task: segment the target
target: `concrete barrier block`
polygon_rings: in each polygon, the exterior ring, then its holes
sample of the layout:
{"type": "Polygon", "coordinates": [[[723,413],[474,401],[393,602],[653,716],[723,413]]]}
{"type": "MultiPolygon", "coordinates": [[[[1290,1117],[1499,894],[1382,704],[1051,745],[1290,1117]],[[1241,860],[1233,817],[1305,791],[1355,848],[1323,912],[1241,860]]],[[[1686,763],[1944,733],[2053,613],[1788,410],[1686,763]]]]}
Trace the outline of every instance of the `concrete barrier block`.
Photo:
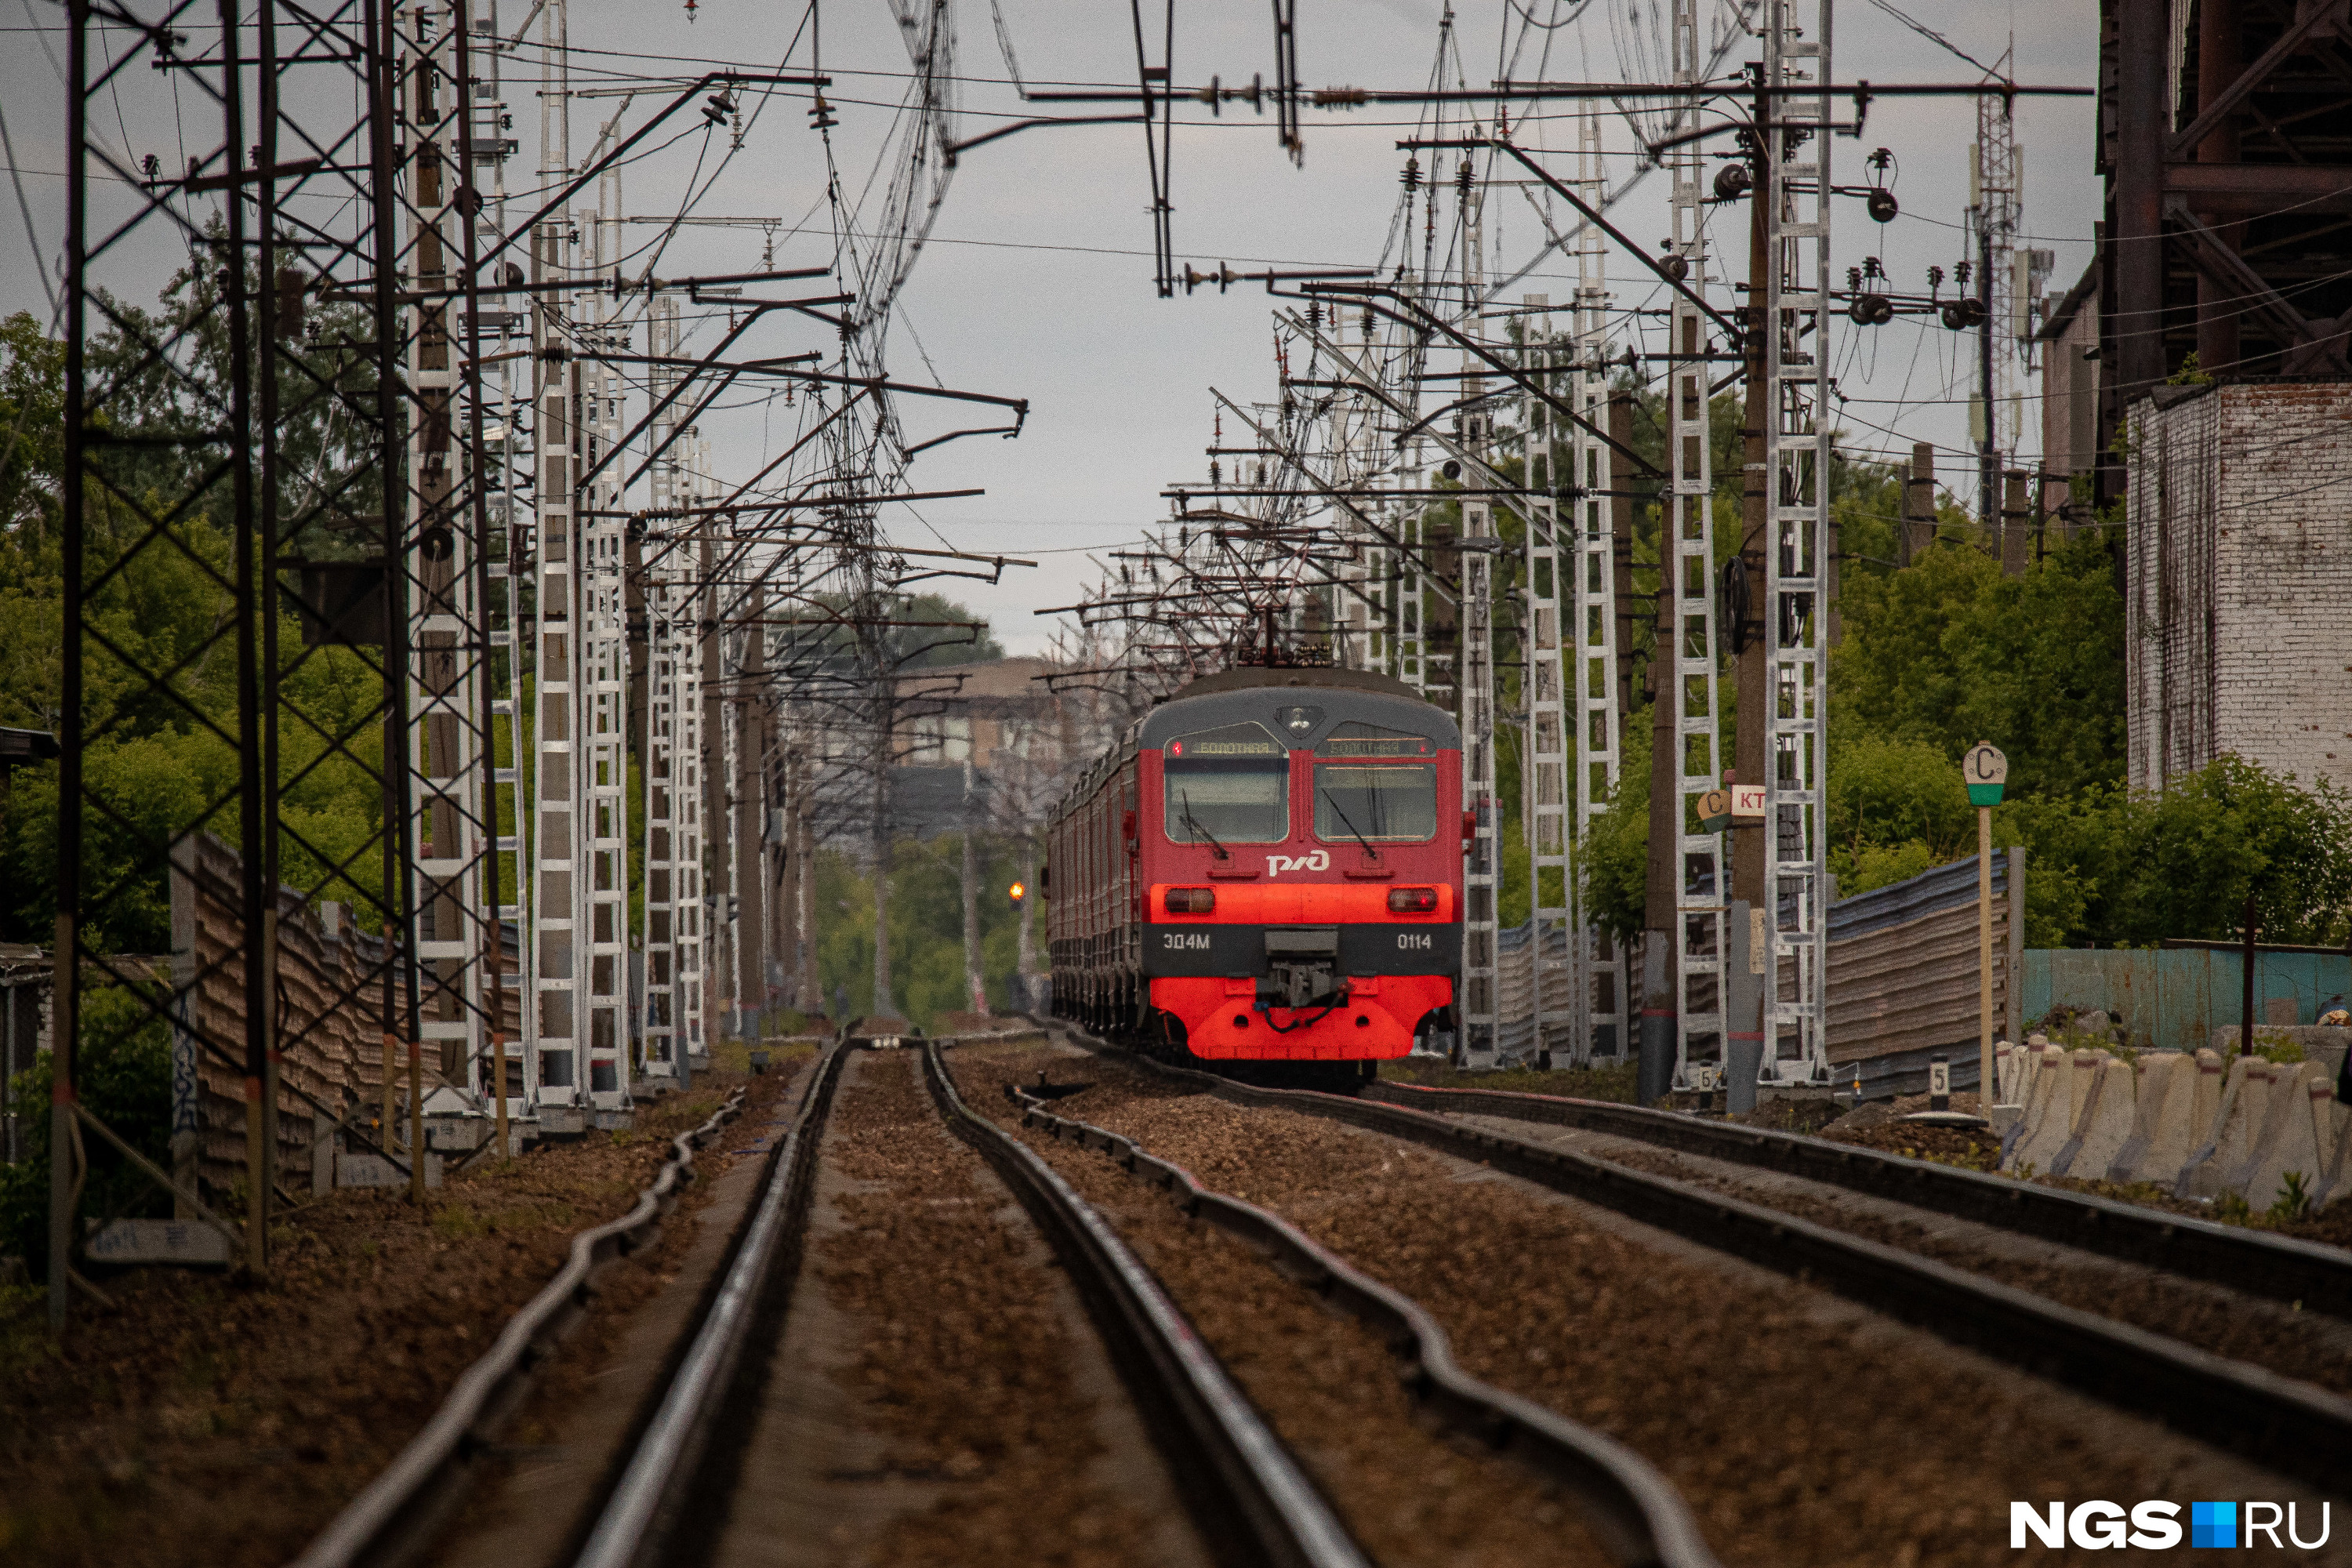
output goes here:
{"type": "Polygon", "coordinates": [[[2263,1058],[2241,1057],[2231,1062],[2223,1080],[2214,1121],[2184,1173],[2179,1195],[2208,1198],[2235,1189],[2231,1178],[2246,1169],[2267,1110],[2273,1066],[2263,1058]]]}
{"type": "Polygon", "coordinates": [[[221,1268],[234,1261],[232,1241],[224,1233],[205,1222],[144,1218],[124,1218],[104,1223],[90,1219],[83,1253],[93,1263],[111,1265],[172,1265],[221,1268]]]}
{"type": "Polygon", "coordinates": [[[2069,1084],[2070,1118],[2067,1140],[2052,1161],[2049,1174],[2082,1176],[2094,1172],[2095,1166],[2082,1158],[2088,1139],[2092,1136],[2104,1106],[2114,1103],[2120,1094],[2109,1082],[2109,1068],[2116,1068],[2116,1082],[2122,1081],[2121,1065],[2104,1048],[2095,1047],[2074,1054],[2069,1084]]]}
{"type": "MultiPolygon", "coordinates": [[[[341,1187],[383,1188],[405,1188],[409,1184],[408,1173],[380,1154],[342,1152],[338,1154],[336,1161],[336,1184],[341,1187]]],[[[425,1177],[428,1189],[442,1185],[443,1163],[440,1155],[428,1152],[425,1159],[425,1177]]]]}
{"type": "Polygon", "coordinates": [[[2005,1170],[2031,1165],[2036,1172],[2045,1172],[2071,1134],[2070,1059],[2063,1048],[2051,1044],[2042,1047],[2031,1081],[2030,1095],[2017,1143],[2003,1161],[2005,1170]]]}
{"type": "Polygon", "coordinates": [[[429,1148],[453,1152],[467,1152],[478,1148],[494,1137],[494,1121],[488,1117],[468,1114],[429,1115],[425,1118],[425,1129],[429,1148]]]}
{"type": "Polygon", "coordinates": [[[2106,1179],[2119,1184],[2169,1178],[2178,1172],[2193,1145],[2194,1132],[2190,1119],[2200,1066],[2192,1056],[2180,1052],[2147,1052],[2134,1062],[2134,1119],[2131,1133],[2109,1163],[2106,1179]]]}
{"type": "Polygon", "coordinates": [[[2218,1131],[2226,1072],[2225,1059],[2211,1049],[2200,1048],[2194,1054],[2199,1068],[2191,1110],[2191,1150],[2210,1139],[2218,1131]]]}
{"type": "Polygon", "coordinates": [[[2175,1181],[2176,1197],[2210,1196],[2218,1192],[2222,1167],[2218,1155],[2242,1092],[2246,1074],[2245,1058],[2224,1065],[2221,1057],[2211,1049],[2200,1049],[2197,1054],[2200,1068],[2195,1116],[2196,1139],[2175,1181]]]}
{"type": "Polygon", "coordinates": [[[2105,1052],[2095,1047],[2070,1052],[2061,1068],[2063,1089],[2053,1092],[2063,1100],[2065,1137],[2042,1165],[2044,1174],[2064,1175],[2079,1145],[2078,1135],[2083,1124],[2086,1107],[2095,1093],[2097,1070],[2105,1052]]]}
{"type": "Polygon", "coordinates": [[[2087,1180],[2103,1180],[2137,1126],[2137,1095],[2141,1083],[2136,1066],[2101,1050],[2088,1096],[2073,1137],[2073,1155],[2061,1160],[2064,1169],[2053,1172],[2087,1180]]]}
{"type": "Polygon", "coordinates": [[[2320,1173],[2319,1129],[2315,1120],[2309,1087],[2315,1083],[2332,1089],[2322,1064],[2307,1061],[2276,1068],[2263,1126],[2237,1188],[2254,1210],[2265,1210],[2283,1194],[2286,1172],[2300,1173],[2306,1195],[2314,1190],[2320,1173]]]}
{"type": "Polygon", "coordinates": [[[2294,1103],[2302,1074],[2302,1064],[2272,1064],[2258,1062],[2248,1065],[2248,1088],[2265,1076],[2269,1084],[2259,1096],[2250,1096],[2247,1114],[2239,1122],[2241,1136],[2235,1142],[2224,1142],[2221,1188],[2252,1199],[2252,1189],[2259,1170],[2273,1147],[2284,1134],[2292,1112],[2301,1108],[2294,1103]],[[2266,1075],[2256,1069],[2268,1067],[2266,1075]]]}
{"type": "Polygon", "coordinates": [[[2312,1086],[2313,1108],[2321,1167],[2318,1184],[2312,1202],[2315,1209],[2338,1197],[2347,1188],[2345,1180],[2348,1166],[2352,1166],[2352,1107],[2335,1096],[2333,1084],[2322,1082],[2312,1086]],[[2320,1089],[2324,1087],[2328,1090],[2325,1104],[2320,1103],[2320,1089]]]}
{"type": "Polygon", "coordinates": [[[2002,1102],[2022,1106],[2030,1103],[2033,1085],[2041,1071],[2045,1052],[2050,1044],[2046,1035],[2037,1032],[2028,1036],[2022,1046],[2011,1047],[2011,1077],[2002,1082],[2002,1102]]]}

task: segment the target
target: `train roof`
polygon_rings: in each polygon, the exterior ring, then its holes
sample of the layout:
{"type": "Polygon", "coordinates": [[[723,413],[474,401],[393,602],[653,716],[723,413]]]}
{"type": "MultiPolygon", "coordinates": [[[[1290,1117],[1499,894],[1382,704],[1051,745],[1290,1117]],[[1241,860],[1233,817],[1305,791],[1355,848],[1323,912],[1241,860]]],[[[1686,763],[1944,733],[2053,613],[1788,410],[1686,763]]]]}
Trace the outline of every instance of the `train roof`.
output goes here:
{"type": "Polygon", "coordinates": [[[1402,680],[1372,671],[1335,667],[1308,667],[1297,668],[1243,666],[1195,679],[1171,694],[1161,705],[1226,691],[1261,688],[1309,687],[1358,689],[1423,702],[1427,700],[1402,680]]]}
{"type": "Polygon", "coordinates": [[[1461,738],[1454,716],[1403,682],[1382,674],[1344,668],[1248,666],[1231,668],[1189,681],[1129,726],[1115,744],[1084,771],[1047,816],[1052,821],[1087,797],[1139,749],[1156,749],[1171,738],[1231,722],[1254,720],[1276,730],[1295,748],[1310,748],[1334,726],[1351,720],[1367,721],[1427,736],[1440,750],[1458,750],[1461,738]],[[1277,714],[1307,709],[1298,724],[1280,722],[1277,714]]]}
{"type": "Polygon", "coordinates": [[[1398,679],[1368,671],[1328,668],[1290,668],[1253,667],[1228,670],[1192,681],[1141,718],[1130,731],[1132,745],[1156,749],[1173,737],[1227,723],[1254,721],[1266,726],[1295,748],[1311,748],[1334,727],[1351,721],[1366,721],[1425,736],[1440,749],[1459,748],[1459,734],[1454,717],[1398,679]]]}

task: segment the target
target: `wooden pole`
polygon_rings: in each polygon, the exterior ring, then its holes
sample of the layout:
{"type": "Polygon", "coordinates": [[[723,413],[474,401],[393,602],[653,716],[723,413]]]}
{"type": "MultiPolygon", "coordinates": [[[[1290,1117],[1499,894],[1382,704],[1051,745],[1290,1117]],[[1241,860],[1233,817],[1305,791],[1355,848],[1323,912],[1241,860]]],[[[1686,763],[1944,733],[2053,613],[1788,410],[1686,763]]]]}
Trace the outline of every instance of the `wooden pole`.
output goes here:
{"type": "Polygon", "coordinates": [[[1993,1072],[1991,898],[1991,851],[1990,806],[1978,807],[1979,994],[1980,1026],[1979,1107],[1991,1106],[1996,1097],[1993,1072]]]}

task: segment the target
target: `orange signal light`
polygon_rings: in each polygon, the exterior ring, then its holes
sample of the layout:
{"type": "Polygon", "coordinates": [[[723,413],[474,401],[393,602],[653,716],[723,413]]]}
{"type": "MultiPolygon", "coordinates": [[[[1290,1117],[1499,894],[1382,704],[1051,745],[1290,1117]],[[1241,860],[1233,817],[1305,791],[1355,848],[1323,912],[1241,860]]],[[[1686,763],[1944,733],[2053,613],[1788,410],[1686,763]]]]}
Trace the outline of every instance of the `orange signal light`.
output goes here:
{"type": "Polygon", "coordinates": [[[1008,890],[1011,900],[1017,904],[1023,901],[1025,898],[1027,890],[1025,884],[1016,880],[1010,887],[1008,890]]]}

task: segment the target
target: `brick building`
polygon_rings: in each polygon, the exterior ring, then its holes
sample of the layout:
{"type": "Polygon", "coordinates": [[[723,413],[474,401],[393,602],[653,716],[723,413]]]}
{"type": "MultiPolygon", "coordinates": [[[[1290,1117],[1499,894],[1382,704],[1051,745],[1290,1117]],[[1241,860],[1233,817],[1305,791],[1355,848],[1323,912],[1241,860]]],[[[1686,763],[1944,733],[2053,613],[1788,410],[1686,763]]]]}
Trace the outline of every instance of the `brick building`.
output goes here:
{"type": "Polygon", "coordinates": [[[2287,379],[2162,388],[2127,413],[2126,661],[2129,784],[2152,789],[2228,752],[2299,779],[2352,784],[2352,381],[2287,379]]]}

